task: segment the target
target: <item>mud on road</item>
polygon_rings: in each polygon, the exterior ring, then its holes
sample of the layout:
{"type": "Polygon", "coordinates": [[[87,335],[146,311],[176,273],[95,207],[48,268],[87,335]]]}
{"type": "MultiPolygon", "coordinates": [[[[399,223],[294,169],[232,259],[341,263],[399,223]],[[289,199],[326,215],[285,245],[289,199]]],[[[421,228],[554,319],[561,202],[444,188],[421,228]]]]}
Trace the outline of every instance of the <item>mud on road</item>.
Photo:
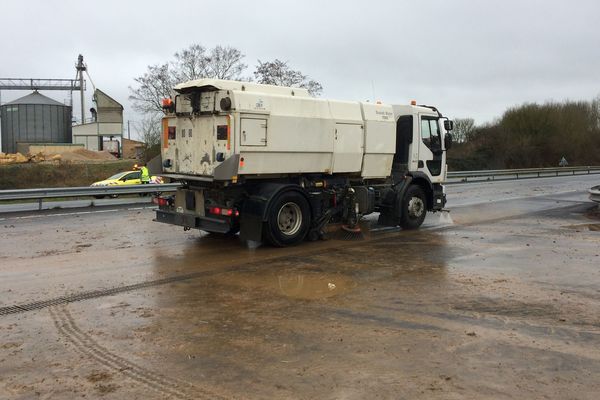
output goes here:
{"type": "Polygon", "coordinates": [[[151,222],[151,210],[144,209],[82,215],[5,220],[0,227],[0,398],[207,399],[433,399],[502,399],[517,398],[596,399],[600,386],[600,233],[592,228],[599,223],[590,203],[576,197],[512,200],[495,207],[459,208],[451,213],[453,222],[442,224],[432,218],[421,232],[375,232],[363,240],[307,243],[291,249],[247,248],[235,240],[191,233],[151,222]]]}

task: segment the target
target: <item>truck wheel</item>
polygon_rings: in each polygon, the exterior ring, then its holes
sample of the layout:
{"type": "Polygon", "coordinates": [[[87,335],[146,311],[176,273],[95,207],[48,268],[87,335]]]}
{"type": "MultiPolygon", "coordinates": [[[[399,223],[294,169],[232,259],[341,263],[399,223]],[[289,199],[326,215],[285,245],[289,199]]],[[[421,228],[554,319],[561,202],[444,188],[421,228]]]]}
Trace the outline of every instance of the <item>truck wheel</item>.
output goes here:
{"type": "Polygon", "coordinates": [[[304,196],[295,191],[288,191],[277,196],[273,201],[269,209],[264,229],[264,237],[266,241],[272,245],[279,247],[294,245],[299,243],[305,238],[310,226],[310,208],[308,203],[304,196]]]}
{"type": "Polygon", "coordinates": [[[403,199],[401,207],[402,207],[401,211],[400,226],[404,229],[416,229],[421,226],[426,216],[427,208],[426,196],[421,187],[416,185],[411,185],[407,190],[403,199]]]}

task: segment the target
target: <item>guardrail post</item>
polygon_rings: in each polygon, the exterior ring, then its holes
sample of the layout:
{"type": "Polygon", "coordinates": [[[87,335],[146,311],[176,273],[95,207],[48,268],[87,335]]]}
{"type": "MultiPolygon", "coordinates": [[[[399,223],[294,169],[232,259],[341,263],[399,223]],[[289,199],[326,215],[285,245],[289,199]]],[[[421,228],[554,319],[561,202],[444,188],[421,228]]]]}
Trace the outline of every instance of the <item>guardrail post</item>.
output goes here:
{"type": "Polygon", "coordinates": [[[39,198],[38,201],[39,211],[43,210],[42,209],[42,203],[43,199],[41,198],[39,198]]]}

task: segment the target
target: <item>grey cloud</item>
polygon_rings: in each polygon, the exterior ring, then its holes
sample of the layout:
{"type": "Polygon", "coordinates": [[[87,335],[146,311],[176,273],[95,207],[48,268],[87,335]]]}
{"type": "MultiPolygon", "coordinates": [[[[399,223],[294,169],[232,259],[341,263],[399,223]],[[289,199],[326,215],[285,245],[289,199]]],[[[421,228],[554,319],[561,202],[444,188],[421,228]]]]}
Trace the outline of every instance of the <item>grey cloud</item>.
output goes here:
{"type": "MultiPolygon", "coordinates": [[[[107,1],[94,3],[77,1],[50,2],[40,1],[5,2],[1,18],[4,39],[0,43],[0,75],[4,77],[75,77],[74,64],[78,53],[84,54],[94,83],[126,105],[126,118],[137,119],[128,102],[128,87],[147,65],[170,60],[174,52],[195,42],[208,46],[224,44],[239,48],[245,53],[250,75],[257,59],[280,58],[322,83],[325,97],[353,100],[373,99],[373,90],[376,98],[388,102],[407,102],[413,99],[438,106],[447,115],[458,117],[472,116],[480,123],[496,118],[508,107],[527,101],[590,99],[600,94],[600,26],[597,22],[600,6],[597,1],[465,1],[257,1],[218,2],[182,1],[107,1]]],[[[4,91],[2,101],[22,95],[4,91]]],[[[47,93],[61,101],[65,93],[47,93]]]]}

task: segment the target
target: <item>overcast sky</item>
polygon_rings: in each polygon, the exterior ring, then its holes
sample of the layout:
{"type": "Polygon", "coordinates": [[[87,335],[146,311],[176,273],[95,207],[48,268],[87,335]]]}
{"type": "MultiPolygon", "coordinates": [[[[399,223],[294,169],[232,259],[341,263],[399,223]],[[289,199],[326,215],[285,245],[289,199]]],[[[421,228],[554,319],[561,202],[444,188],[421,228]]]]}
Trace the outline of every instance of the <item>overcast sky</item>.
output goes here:
{"type": "MultiPolygon", "coordinates": [[[[220,44],[239,48],[246,55],[247,75],[251,75],[257,60],[280,58],[323,84],[322,97],[347,100],[381,100],[388,103],[407,103],[412,99],[437,106],[449,117],[473,117],[478,124],[493,120],[508,107],[526,102],[592,99],[600,94],[600,1],[588,0],[558,1],[519,0],[486,1],[448,0],[422,1],[282,1],[151,1],[21,1],[3,1],[0,10],[0,78],[74,78],[77,54],[83,54],[95,85],[125,105],[125,119],[139,120],[127,98],[134,78],[144,73],[149,64],[162,63],[172,59],[173,53],[194,43],[210,47],[220,44]]],[[[28,93],[2,91],[2,103],[28,93]]],[[[69,96],[64,92],[44,92],[61,102],[69,96]]],[[[75,114],[79,117],[78,102],[74,102],[75,114]]],[[[86,93],[90,103],[92,89],[86,93]]]]}

